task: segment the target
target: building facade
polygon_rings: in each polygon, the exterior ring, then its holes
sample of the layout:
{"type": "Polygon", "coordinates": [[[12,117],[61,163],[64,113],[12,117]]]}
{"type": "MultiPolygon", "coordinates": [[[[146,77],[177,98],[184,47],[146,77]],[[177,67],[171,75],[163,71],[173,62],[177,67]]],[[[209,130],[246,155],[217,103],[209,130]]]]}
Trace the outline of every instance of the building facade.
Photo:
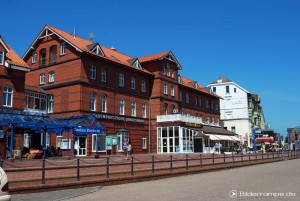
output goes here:
{"type": "Polygon", "coordinates": [[[220,102],[220,107],[221,119],[224,124],[224,128],[237,133],[242,141],[242,144],[246,142],[249,147],[252,147],[252,130],[256,130],[265,129],[265,121],[262,109],[260,105],[260,97],[256,94],[252,94],[234,82],[224,77],[221,77],[208,85],[211,91],[217,94],[222,98],[220,102]]]}

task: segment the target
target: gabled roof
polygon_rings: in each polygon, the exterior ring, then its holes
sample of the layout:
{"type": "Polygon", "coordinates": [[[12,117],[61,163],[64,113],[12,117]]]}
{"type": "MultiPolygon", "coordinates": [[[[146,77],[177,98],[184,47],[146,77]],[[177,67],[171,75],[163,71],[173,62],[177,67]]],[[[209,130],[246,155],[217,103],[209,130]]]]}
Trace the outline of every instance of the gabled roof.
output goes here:
{"type": "Polygon", "coordinates": [[[219,77],[219,78],[212,82],[211,84],[224,83],[228,82],[232,82],[232,81],[225,77],[219,77]]]}
{"type": "Polygon", "coordinates": [[[177,64],[177,67],[180,69],[182,69],[181,65],[179,63],[171,51],[168,51],[164,52],[155,54],[142,57],[139,58],[140,63],[147,62],[155,60],[167,59],[177,64]]]}
{"type": "Polygon", "coordinates": [[[229,78],[222,77],[220,77],[213,82],[206,87],[209,87],[210,88],[214,86],[229,84],[232,84],[239,88],[246,93],[249,94],[249,92],[245,89],[240,86],[234,82],[228,79],[229,78]]]}
{"type": "Polygon", "coordinates": [[[49,25],[45,25],[41,32],[38,35],[31,45],[28,49],[23,56],[23,59],[30,55],[31,52],[35,45],[39,40],[39,39],[44,37],[44,35],[51,35],[55,34],[56,35],[71,46],[75,48],[77,51],[95,55],[101,58],[103,58],[123,65],[134,68],[152,75],[152,73],[142,68],[136,68],[130,64],[129,60],[134,59],[134,58],[119,52],[115,49],[111,49],[103,46],[98,43],[93,42],[66,32],[54,27],[49,25]],[[92,51],[98,45],[101,49],[104,55],[98,54],[92,51]]]}
{"type": "Polygon", "coordinates": [[[218,98],[222,98],[221,97],[214,93],[211,93],[205,88],[200,84],[197,82],[187,78],[179,75],[179,78],[178,79],[182,81],[178,83],[187,87],[192,88],[196,90],[200,91],[204,93],[209,94],[218,98]]]}
{"type": "Polygon", "coordinates": [[[25,90],[30,91],[32,91],[44,94],[48,94],[48,92],[38,87],[33,86],[25,85],[25,90]]]}
{"type": "Polygon", "coordinates": [[[14,69],[29,71],[30,69],[30,68],[24,60],[23,61],[19,55],[12,49],[9,46],[3,39],[1,35],[0,37],[0,42],[5,49],[6,51],[6,58],[5,62],[7,62],[7,67],[16,68],[14,69]],[[22,68],[19,68],[20,67],[22,68]]]}

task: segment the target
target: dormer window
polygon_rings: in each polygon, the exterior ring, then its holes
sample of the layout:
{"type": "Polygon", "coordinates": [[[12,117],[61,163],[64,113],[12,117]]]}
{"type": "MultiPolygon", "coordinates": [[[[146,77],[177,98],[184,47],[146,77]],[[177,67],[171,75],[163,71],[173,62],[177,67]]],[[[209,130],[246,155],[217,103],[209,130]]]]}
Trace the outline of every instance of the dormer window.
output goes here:
{"type": "Polygon", "coordinates": [[[141,69],[142,68],[138,60],[136,60],[133,64],[133,66],[137,67],[135,68],[140,68],[141,69]]]}
{"type": "Polygon", "coordinates": [[[182,83],[182,80],[180,76],[178,76],[178,83],[182,83]]]}
{"type": "Polygon", "coordinates": [[[32,55],[32,63],[36,63],[37,57],[37,52],[35,50],[32,55]]]}
{"type": "Polygon", "coordinates": [[[62,44],[61,42],[60,49],[60,55],[65,55],[66,53],[66,44],[64,41],[62,44]]]}
{"type": "Polygon", "coordinates": [[[100,55],[104,56],[104,55],[99,45],[98,45],[91,51],[93,52],[100,55]]]}
{"type": "Polygon", "coordinates": [[[195,89],[199,89],[199,87],[197,83],[195,83],[195,87],[194,85],[195,89]]]}
{"type": "Polygon", "coordinates": [[[167,73],[166,71],[167,76],[170,76],[171,75],[170,66],[168,63],[166,69],[167,73]]]}

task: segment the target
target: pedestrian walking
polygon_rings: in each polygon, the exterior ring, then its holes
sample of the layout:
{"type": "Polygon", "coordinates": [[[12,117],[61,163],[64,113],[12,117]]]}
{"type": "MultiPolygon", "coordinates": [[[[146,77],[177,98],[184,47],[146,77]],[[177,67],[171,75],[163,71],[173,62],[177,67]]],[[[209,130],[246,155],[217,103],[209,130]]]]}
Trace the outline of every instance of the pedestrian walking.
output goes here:
{"type": "Polygon", "coordinates": [[[124,160],[128,160],[128,142],[126,138],[124,138],[122,146],[124,152],[124,156],[125,156],[124,160]]]}
{"type": "Polygon", "coordinates": [[[133,152],[133,151],[131,143],[129,141],[127,149],[129,157],[130,157],[131,160],[133,152]]]}

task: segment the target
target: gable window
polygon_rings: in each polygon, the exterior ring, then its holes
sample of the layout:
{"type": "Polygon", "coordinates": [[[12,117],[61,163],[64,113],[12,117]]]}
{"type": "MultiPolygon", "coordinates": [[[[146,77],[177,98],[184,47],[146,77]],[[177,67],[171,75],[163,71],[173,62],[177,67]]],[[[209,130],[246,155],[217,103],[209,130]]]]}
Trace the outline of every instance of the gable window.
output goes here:
{"type": "Polygon", "coordinates": [[[104,56],[104,55],[99,45],[98,45],[91,51],[93,52],[100,55],[104,56]]]}
{"type": "Polygon", "coordinates": [[[124,106],[125,108],[125,103],[123,98],[120,98],[119,101],[119,114],[121,115],[125,115],[124,106]]]}
{"type": "Polygon", "coordinates": [[[53,46],[51,46],[50,49],[50,63],[55,63],[56,62],[57,54],[57,46],[55,45],[53,46]]]}
{"type": "Polygon", "coordinates": [[[216,92],[216,87],[211,88],[214,90],[212,90],[215,94],[216,92]]]}
{"type": "Polygon", "coordinates": [[[41,73],[43,74],[40,74],[40,84],[44,84],[45,82],[45,73],[41,73]]]}
{"type": "Polygon", "coordinates": [[[62,44],[61,42],[60,49],[60,55],[65,55],[66,53],[66,44],[64,41],[62,44]]]}
{"type": "Polygon", "coordinates": [[[93,65],[91,65],[90,68],[90,79],[91,79],[95,80],[96,78],[96,67],[93,65]]]}
{"type": "Polygon", "coordinates": [[[136,116],[136,103],[133,99],[131,102],[131,116],[136,116]]]}
{"type": "Polygon", "coordinates": [[[179,101],[182,101],[182,91],[179,91],[179,101]]]}
{"type": "Polygon", "coordinates": [[[133,77],[131,77],[131,89],[134,90],[135,90],[135,78],[133,77]]]}
{"type": "Polygon", "coordinates": [[[106,82],[106,69],[104,68],[102,68],[101,75],[101,80],[102,82],[106,82]]]}
{"type": "Polygon", "coordinates": [[[172,84],[170,89],[171,91],[171,96],[175,96],[175,90],[173,85],[172,84]]]}
{"type": "Polygon", "coordinates": [[[144,103],[142,103],[142,117],[145,118],[146,118],[146,104],[144,103]]]}
{"type": "Polygon", "coordinates": [[[12,107],[13,95],[13,88],[9,87],[3,87],[3,93],[2,102],[3,106],[12,107]]]}
{"type": "Polygon", "coordinates": [[[4,65],[4,55],[5,55],[4,51],[0,51],[0,65],[4,65]]]}
{"type": "MultiPolygon", "coordinates": [[[[37,56],[37,52],[35,50],[32,55],[32,63],[36,63],[37,56]]],[[[0,52],[0,54],[1,54],[1,53],[0,52]]]]}
{"type": "Polygon", "coordinates": [[[54,82],[55,80],[55,74],[52,70],[49,74],[49,82],[54,82]]]}
{"type": "Polygon", "coordinates": [[[143,79],[142,81],[142,85],[141,83],[142,87],[142,92],[146,92],[146,83],[143,79]]]}
{"type": "Polygon", "coordinates": [[[53,95],[50,95],[48,99],[48,113],[53,113],[54,110],[53,109],[54,104],[53,95]]]}
{"type": "Polygon", "coordinates": [[[190,102],[189,97],[190,97],[188,92],[187,94],[186,92],[186,103],[189,103],[190,102]]]}
{"type": "Polygon", "coordinates": [[[235,133],[236,132],[236,128],[237,127],[233,126],[231,127],[231,131],[235,133]]]}
{"type": "Polygon", "coordinates": [[[107,97],[104,93],[102,96],[101,94],[101,112],[106,112],[106,110],[107,106],[106,108],[107,102],[107,97]]]}
{"type": "Polygon", "coordinates": [[[164,94],[168,94],[167,84],[165,83],[164,82],[163,88],[164,94]]]}
{"type": "Polygon", "coordinates": [[[119,86],[124,87],[124,74],[121,74],[120,72],[119,77],[119,86]]]}
{"type": "Polygon", "coordinates": [[[234,89],[234,93],[238,92],[237,91],[235,87],[234,89]]]}
{"type": "Polygon", "coordinates": [[[40,51],[40,64],[41,66],[45,66],[46,64],[46,49],[45,48],[41,50],[40,51]]]}
{"type": "Polygon", "coordinates": [[[96,93],[92,92],[91,94],[90,92],[90,111],[96,111],[96,93]]]}
{"type": "Polygon", "coordinates": [[[226,93],[230,93],[229,86],[227,84],[226,89],[226,93]]]}
{"type": "Polygon", "coordinates": [[[166,67],[167,73],[166,71],[168,77],[169,76],[171,75],[170,66],[171,65],[167,64],[167,69],[166,67]]]}

